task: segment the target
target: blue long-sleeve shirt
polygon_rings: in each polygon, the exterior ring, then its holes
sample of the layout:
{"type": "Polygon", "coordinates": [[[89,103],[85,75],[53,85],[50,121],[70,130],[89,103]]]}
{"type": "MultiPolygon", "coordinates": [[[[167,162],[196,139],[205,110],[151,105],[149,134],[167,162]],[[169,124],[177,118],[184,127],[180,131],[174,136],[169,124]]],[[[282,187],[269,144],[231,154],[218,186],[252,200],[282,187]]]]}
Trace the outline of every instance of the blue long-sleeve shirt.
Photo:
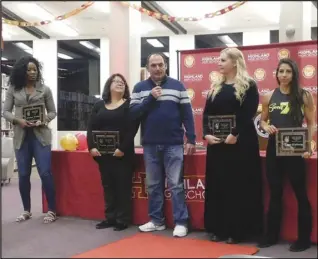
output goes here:
{"type": "Polygon", "coordinates": [[[136,119],[141,119],[141,126],[142,144],[144,145],[148,144],[161,145],[166,144],[173,145],[184,144],[184,128],[185,128],[187,140],[188,143],[195,144],[195,137],[194,121],[191,104],[186,90],[183,84],[179,81],[169,77],[166,77],[161,84],[162,90],[162,95],[156,99],[152,96],[151,91],[156,85],[150,78],[135,85],[131,98],[130,107],[132,116],[136,119]]]}

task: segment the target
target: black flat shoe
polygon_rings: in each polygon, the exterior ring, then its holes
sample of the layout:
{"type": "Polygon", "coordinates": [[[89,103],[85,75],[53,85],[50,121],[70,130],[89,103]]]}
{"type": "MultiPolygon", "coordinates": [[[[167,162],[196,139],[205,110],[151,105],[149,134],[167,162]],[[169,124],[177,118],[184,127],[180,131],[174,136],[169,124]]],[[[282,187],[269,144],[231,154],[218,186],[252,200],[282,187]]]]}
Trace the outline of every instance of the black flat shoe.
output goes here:
{"type": "Polygon", "coordinates": [[[270,247],[277,244],[278,242],[278,240],[271,239],[266,237],[264,237],[264,239],[263,237],[257,245],[258,248],[265,248],[270,247]]]}
{"type": "Polygon", "coordinates": [[[114,228],[114,231],[120,231],[124,230],[128,228],[128,225],[123,223],[117,223],[114,228]]]}
{"type": "Polygon", "coordinates": [[[219,237],[214,234],[209,234],[209,240],[213,242],[220,242],[226,240],[219,237]]]}
{"type": "Polygon", "coordinates": [[[234,239],[231,237],[227,239],[226,242],[228,244],[237,244],[240,242],[238,240],[234,239]]]}
{"type": "Polygon", "coordinates": [[[311,243],[309,242],[303,242],[297,241],[292,244],[291,245],[289,249],[289,251],[294,252],[301,252],[306,250],[310,248],[311,247],[311,243]]]}
{"type": "Polygon", "coordinates": [[[105,220],[101,222],[96,225],[96,229],[103,229],[112,227],[116,225],[116,222],[115,221],[111,221],[105,220]]]}

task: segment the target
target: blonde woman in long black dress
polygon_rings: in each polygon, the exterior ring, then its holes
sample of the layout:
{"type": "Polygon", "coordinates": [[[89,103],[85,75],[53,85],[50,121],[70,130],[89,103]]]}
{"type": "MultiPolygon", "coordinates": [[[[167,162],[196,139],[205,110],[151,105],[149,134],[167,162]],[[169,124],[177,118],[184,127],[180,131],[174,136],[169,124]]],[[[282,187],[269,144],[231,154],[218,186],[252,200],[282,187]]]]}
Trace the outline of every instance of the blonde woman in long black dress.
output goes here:
{"type": "Polygon", "coordinates": [[[219,68],[221,75],[220,81],[214,84],[207,98],[203,118],[203,135],[208,144],[207,148],[206,169],[205,222],[205,229],[209,233],[211,241],[225,241],[232,244],[260,235],[262,231],[263,219],[262,180],[258,138],[253,122],[259,102],[259,97],[256,83],[248,74],[242,52],[235,48],[227,48],[220,52],[219,68]],[[212,115],[236,115],[236,128],[233,128],[231,134],[223,141],[209,133],[207,117],[212,115]]]}

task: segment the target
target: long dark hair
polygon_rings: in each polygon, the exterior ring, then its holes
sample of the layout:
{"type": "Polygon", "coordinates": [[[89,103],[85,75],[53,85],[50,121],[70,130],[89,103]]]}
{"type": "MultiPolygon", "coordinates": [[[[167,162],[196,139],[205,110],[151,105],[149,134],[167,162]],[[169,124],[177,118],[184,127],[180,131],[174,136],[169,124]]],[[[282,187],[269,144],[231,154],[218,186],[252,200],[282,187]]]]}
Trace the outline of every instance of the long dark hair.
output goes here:
{"type": "Polygon", "coordinates": [[[111,100],[111,89],[110,91],[111,85],[115,77],[119,77],[123,80],[125,87],[125,89],[123,97],[125,99],[130,99],[130,94],[129,87],[126,80],[122,74],[117,73],[112,75],[111,75],[106,82],[104,88],[102,96],[102,100],[103,99],[105,103],[109,103],[111,100]]]}
{"type": "Polygon", "coordinates": [[[299,80],[299,72],[297,64],[292,60],[288,58],[284,58],[280,60],[276,70],[276,79],[279,85],[280,85],[280,83],[278,77],[278,73],[281,65],[283,64],[287,64],[291,68],[292,72],[292,79],[290,85],[290,95],[289,93],[290,101],[289,99],[290,114],[294,120],[298,123],[302,123],[303,116],[302,111],[302,107],[304,104],[303,96],[305,92],[305,90],[300,87],[299,80]]]}
{"type": "Polygon", "coordinates": [[[25,56],[27,57],[23,57],[17,61],[14,65],[10,75],[9,81],[9,85],[15,89],[17,91],[18,91],[25,87],[27,82],[27,69],[29,63],[34,63],[37,68],[37,72],[38,70],[36,81],[39,82],[43,83],[42,72],[42,66],[40,62],[35,58],[31,56],[25,56]]]}

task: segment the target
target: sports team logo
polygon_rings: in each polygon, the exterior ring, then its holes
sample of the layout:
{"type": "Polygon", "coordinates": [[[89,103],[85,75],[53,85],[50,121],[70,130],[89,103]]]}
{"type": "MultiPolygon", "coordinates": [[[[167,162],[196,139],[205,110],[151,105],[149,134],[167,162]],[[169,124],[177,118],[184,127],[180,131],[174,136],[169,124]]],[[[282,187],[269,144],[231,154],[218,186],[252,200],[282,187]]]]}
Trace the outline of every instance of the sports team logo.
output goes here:
{"type": "Polygon", "coordinates": [[[184,65],[188,68],[192,68],[194,66],[195,62],[195,58],[191,55],[187,55],[184,59],[184,65]]]}
{"type": "Polygon", "coordinates": [[[187,92],[188,96],[191,102],[194,98],[195,94],[195,93],[193,89],[189,88],[188,87],[187,92]]]}
{"type": "Polygon", "coordinates": [[[279,60],[284,58],[288,58],[290,57],[290,53],[288,49],[280,49],[278,52],[278,58],[279,60]]]}
{"type": "Polygon", "coordinates": [[[303,69],[303,75],[305,78],[310,79],[314,77],[316,72],[315,69],[315,67],[311,65],[306,65],[303,69]]]}
{"type": "Polygon", "coordinates": [[[210,71],[209,78],[210,82],[213,83],[220,80],[221,79],[221,75],[220,73],[216,71],[212,71],[211,73],[210,71]]]}
{"type": "Polygon", "coordinates": [[[260,68],[259,68],[255,70],[254,73],[254,78],[258,81],[263,81],[265,79],[266,73],[264,69],[260,68]]]}
{"type": "Polygon", "coordinates": [[[261,114],[260,114],[256,116],[254,120],[254,125],[256,129],[258,135],[264,138],[268,138],[269,136],[269,134],[264,131],[260,126],[260,122],[261,114]]]}

